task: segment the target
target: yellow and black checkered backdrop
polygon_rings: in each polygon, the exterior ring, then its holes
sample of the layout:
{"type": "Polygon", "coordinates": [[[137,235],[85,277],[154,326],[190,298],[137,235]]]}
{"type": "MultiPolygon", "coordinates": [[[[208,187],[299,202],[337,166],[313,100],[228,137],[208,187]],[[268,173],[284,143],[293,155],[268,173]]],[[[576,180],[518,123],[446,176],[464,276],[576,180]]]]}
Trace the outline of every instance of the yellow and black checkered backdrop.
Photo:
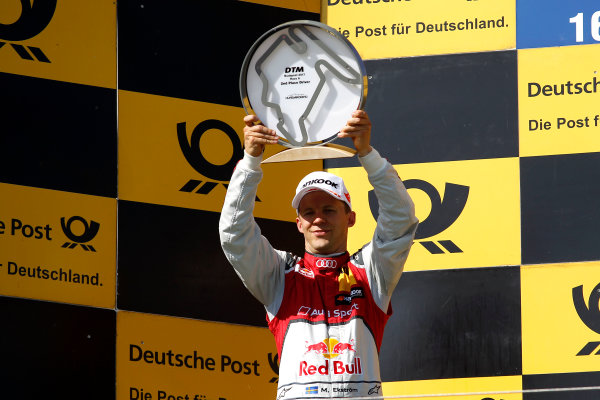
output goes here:
{"type": "MultiPolygon", "coordinates": [[[[394,313],[387,326],[380,357],[386,397],[506,400],[597,399],[600,395],[600,5],[594,0],[214,0],[2,0],[0,7],[0,308],[0,397],[32,399],[205,400],[274,399],[278,367],[277,353],[261,306],[244,288],[223,255],[218,241],[217,220],[232,169],[243,153],[238,76],[244,56],[256,39],[270,28],[295,19],[321,20],[349,38],[366,62],[369,89],[366,108],[374,124],[372,143],[395,166],[414,200],[421,224],[403,275],[392,299],[394,313]]],[[[356,159],[268,165],[256,199],[255,218],[275,247],[301,253],[303,242],[293,223],[295,215],[289,204],[297,181],[309,171],[325,168],[345,178],[359,219],[350,234],[350,252],[370,240],[379,206],[356,159]]]]}

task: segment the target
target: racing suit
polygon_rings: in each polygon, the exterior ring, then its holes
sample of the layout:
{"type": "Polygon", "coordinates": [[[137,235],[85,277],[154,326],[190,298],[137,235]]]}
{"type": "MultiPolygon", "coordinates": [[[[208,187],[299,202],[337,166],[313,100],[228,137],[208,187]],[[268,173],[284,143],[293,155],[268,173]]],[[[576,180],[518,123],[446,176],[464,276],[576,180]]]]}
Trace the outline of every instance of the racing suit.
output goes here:
{"type": "Polygon", "coordinates": [[[268,326],[275,337],[280,363],[277,399],[290,399],[382,396],[378,356],[386,322],[392,312],[390,302],[391,295],[399,279],[417,227],[413,204],[404,186],[393,167],[374,150],[360,159],[379,201],[379,216],[373,240],[352,256],[346,253],[323,256],[306,252],[302,258],[286,252],[274,249],[261,233],[252,216],[257,187],[262,177],[260,166],[261,157],[252,157],[246,153],[235,169],[229,185],[219,225],[221,243],[226,256],[247,288],[266,308],[268,326]]]}

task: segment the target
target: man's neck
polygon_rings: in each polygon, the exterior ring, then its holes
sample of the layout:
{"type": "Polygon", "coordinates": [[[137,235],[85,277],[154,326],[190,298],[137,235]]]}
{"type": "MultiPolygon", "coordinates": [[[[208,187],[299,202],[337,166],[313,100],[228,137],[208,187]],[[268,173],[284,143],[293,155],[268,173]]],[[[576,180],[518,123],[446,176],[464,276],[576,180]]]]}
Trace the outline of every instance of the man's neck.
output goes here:
{"type": "Polygon", "coordinates": [[[338,252],[330,254],[327,254],[313,253],[307,250],[305,250],[305,252],[315,257],[326,258],[333,258],[338,257],[345,254],[346,252],[347,251],[338,252]]]}

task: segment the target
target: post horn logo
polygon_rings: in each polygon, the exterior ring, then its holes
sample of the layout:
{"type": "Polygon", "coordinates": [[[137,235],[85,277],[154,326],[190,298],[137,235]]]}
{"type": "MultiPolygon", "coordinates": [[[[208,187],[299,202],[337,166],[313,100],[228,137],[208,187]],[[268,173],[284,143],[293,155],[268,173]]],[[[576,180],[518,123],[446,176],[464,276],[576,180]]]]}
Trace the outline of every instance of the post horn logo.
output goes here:
{"type": "Polygon", "coordinates": [[[61,217],[61,224],[63,232],[71,242],[67,241],[61,246],[64,248],[73,249],[80,245],[84,250],[89,251],[96,252],[96,249],[90,244],[86,244],[89,242],[96,236],[100,228],[100,224],[92,220],[89,224],[85,219],[80,216],[72,216],[69,220],[65,222],[65,217],[61,217]],[[72,232],[72,223],[76,221],[80,222],[83,226],[84,230],[82,234],[78,235],[72,232]]]}
{"type": "Polygon", "coordinates": [[[268,361],[271,368],[271,369],[275,375],[275,376],[271,378],[269,382],[272,383],[277,383],[278,381],[279,371],[278,354],[276,353],[268,353],[268,361]]]}
{"type": "MultiPolygon", "coordinates": [[[[185,158],[191,167],[203,176],[212,180],[203,181],[195,179],[191,179],[178,190],[182,192],[206,195],[221,183],[226,188],[236,165],[239,160],[243,158],[243,146],[235,130],[228,124],[219,120],[211,119],[200,122],[194,129],[188,142],[186,122],[181,122],[177,124],[177,136],[180,147],[185,158]],[[200,146],[200,141],[203,135],[211,129],[218,130],[226,134],[231,142],[233,150],[231,158],[224,165],[216,165],[209,162],[202,153],[200,146]]],[[[257,197],[256,201],[261,201],[257,197]]]]}
{"type": "MultiPolygon", "coordinates": [[[[440,194],[432,184],[423,180],[416,179],[404,180],[404,184],[407,189],[418,189],[426,193],[431,202],[431,212],[424,220],[420,222],[415,235],[415,240],[424,239],[434,236],[442,232],[452,225],[460,216],[466,205],[470,188],[467,186],[450,183],[445,184],[444,196],[443,201],[440,194]]],[[[464,251],[451,240],[440,240],[436,242],[432,241],[421,240],[419,243],[432,254],[459,253],[464,251]]],[[[372,189],[368,194],[370,208],[374,218],[377,219],[379,206],[375,193],[372,189]]]]}
{"type": "MultiPolygon", "coordinates": [[[[0,24],[0,49],[8,42],[18,42],[33,38],[43,31],[48,25],[53,18],[57,3],[57,0],[20,0],[21,6],[21,13],[19,18],[14,22],[10,24],[0,24]]],[[[15,43],[8,43],[22,59],[32,61],[36,60],[43,62],[50,63],[50,60],[40,48],[32,46],[26,46],[15,43]]],[[[16,3],[18,0],[10,0],[16,3]]]]}
{"type": "MultiPolygon", "coordinates": [[[[573,304],[578,315],[582,321],[588,328],[597,333],[600,334],[600,283],[595,286],[590,295],[587,306],[583,294],[583,285],[578,286],[573,288],[572,291],[573,304]]],[[[595,355],[600,355],[600,341],[594,341],[586,344],[577,354],[577,356],[586,356],[591,354],[598,349],[595,355]]]]}

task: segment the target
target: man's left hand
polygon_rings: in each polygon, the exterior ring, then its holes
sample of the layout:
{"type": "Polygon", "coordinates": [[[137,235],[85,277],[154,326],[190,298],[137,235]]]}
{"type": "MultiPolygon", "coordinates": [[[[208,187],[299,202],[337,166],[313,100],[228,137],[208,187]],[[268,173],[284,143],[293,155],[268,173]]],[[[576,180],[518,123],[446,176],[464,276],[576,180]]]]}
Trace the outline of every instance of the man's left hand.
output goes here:
{"type": "Polygon", "coordinates": [[[352,113],[351,118],[347,121],[346,125],[342,128],[338,134],[338,137],[342,138],[347,137],[351,138],[359,156],[361,157],[366,155],[371,152],[372,149],[370,145],[371,123],[367,113],[363,110],[357,110],[352,113]]]}

